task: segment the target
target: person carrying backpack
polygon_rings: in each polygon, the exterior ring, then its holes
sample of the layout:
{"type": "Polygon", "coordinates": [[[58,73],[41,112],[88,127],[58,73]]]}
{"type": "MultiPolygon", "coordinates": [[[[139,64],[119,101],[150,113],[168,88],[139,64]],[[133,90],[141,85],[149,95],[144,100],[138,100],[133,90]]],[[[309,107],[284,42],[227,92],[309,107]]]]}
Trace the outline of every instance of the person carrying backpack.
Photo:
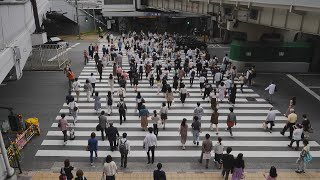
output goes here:
{"type": "Polygon", "coordinates": [[[120,101],[117,105],[117,106],[119,109],[120,121],[120,125],[122,125],[122,116],[125,122],[126,120],[126,113],[127,107],[123,100],[123,98],[120,98],[120,101]]]}
{"type": "Polygon", "coordinates": [[[130,152],[130,145],[128,140],[127,139],[127,133],[123,133],[122,135],[122,139],[120,139],[119,147],[119,151],[121,155],[121,167],[122,167],[126,168],[127,166],[127,157],[130,152]]]}

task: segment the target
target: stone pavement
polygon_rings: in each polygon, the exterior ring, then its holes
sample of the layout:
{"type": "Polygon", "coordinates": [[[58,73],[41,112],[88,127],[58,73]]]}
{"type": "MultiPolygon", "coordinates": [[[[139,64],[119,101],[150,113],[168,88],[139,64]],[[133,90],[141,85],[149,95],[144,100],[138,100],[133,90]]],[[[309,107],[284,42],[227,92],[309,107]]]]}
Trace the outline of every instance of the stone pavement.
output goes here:
{"type": "MultiPolygon", "coordinates": [[[[190,180],[194,179],[201,180],[223,179],[221,176],[220,172],[216,172],[194,173],[190,172],[184,173],[171,172],[167,172],[167,180],[190,180]]],[[[279,171],[277,180],[318,180],[320,177],[320,172],[310,172],[303,174],[298,174],[294,172],[290,171],[291,172],[279,171]]],[[[146,172],[135,172],[129,173],[131,172],[125,173],[119,172],[116,176],[116,180],[129,180],[133,179],[142,180],[149,180],[153,178],[152,173],[146,172]]],[[[55,180],[59,177],[59,173],[53,172],[37,171],[32,172],[28,172],[28,176],[32,177],[32,180],[55,180]]],[[[245,180],[260,180],[265,179],[264,176],[265,172],[260,171],[256,172],[245,172],[245,180]]],[[[102,172],[84,172],[85,177],[89,180],[101,180],[102,172]]],[[[75,170],[74,173],[75,175],[75,170]]]]}

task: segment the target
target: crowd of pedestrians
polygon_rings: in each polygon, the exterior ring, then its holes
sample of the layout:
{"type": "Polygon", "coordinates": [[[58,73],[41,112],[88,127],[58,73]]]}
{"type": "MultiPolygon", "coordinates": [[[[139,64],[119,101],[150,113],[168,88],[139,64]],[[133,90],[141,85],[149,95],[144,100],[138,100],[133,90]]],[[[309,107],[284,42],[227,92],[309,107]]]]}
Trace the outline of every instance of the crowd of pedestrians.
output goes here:
{"type": "MultiPolygon", "coordinates": [[[[183,107],[188,100],[190,92],[184,83],[188,78],[192,88],[196,76],[199,81],[199,93],[202,97],[203,102],[197,102],[194,108],[191,126],[188,126],[187,119],[182,117],[182,121],[179,130],[181,140],[182,150],[186,149],[188,129],[192,131],[194,144],[199,147],[201,129],[208,128],[217,134],[217,144],[213,145],[209,134],[205,134],[205,139],[202,143],[200,163],[205,160],[205,167],[208,168],[212,150],[214,154],[214,161],[217,167],[222,170],[222,174],[226,180],[231,172],[234,180],[243,178],[245,165],[243,153],[239,153],[235,159],[231,153],[233,148],[229,147],[225,148],[219,135],[219,104],[225,103],[225,97],[230,106],[226,124],[231,137],[233,136],[232,128],[238,124],[235,108],[237,93],[237,88],[242,94],[244,85],[251,86],[255,85],[256,71],[255,66],[250,67],[245,73],[238,73],[236,67],[231,62],[227,54],[223,57],[222,64],[218,67],[218,57],[210,57],[209,53],[196,48],[194,51],[190,49],[184,51],[186,59],[182,61],[182,52],[177,50],[175,42],[175,35],[149,33],[140,33],[132,32],[124,35],[122,39],[118,40],[117,47],[112,34],[107,35],[108,45],[102,47],[103,57],[98,57],[99,46],[89,46],[88,51],[84,50],[85,64],[90,59],[94,59],[99,75],[99,79],[101,83],[103,68],[112,65],[113,73],[108,75],[108,84],[109,90],[106,99],[106,112],[102,110],[101,96],[95,88],[97,80],[92,73],[83,86],[75,76],[70,67],[66,67],[66,72],[69,82],[69,93],[66,99],[69,109],[69,114],[74,117],[73,126],[77,122],[78,104],[80,91],[85,91],[89,103],[94,98],[94,110],[98,114],[99,123],[96,129],[101,132],[102,141],[107,137],[109,141],[111,151],[118,149],[121,155],[121,167],[127,168],[127,159],[130,153],[129,133],[123,133],[120,139],[118,129],[109,121],[107,116],[114,115],[112,110],[115,104],[118,109],[119,121],[120,125],[126,122],[127,107],[126,102],[126,88],[130,85],[136,91],[136,114],[140,119],[142,129],[148,132],[142,144],[148,158],[148,164],[155,162],[155,151],[157,144],[158,134],[166,130],[166,122],[171,120],[169,111],[177,102],[174,94],[178,93],[183,107]],[[164,97],[166,101],[159,104],[159,109],[149,110],[147,103],[139,89],[139,84],[142,79],[147,79],[151,88],[156,87],[157,95],[164,97]],[[205,112],[200,103],[210,103],[212,111],[209,127],[200,126],[205,112]],[[122,69],[123,54],[121,49],[124,44],[130,68],[127,72],[122,69]],[[119,88],[115,91],[115,83],[119,83],[119,88]],[[76,99],[70,94],[73,90],[76,95],[76,99]],[[151,117],[152,125],[147,122],[151,117]],[[119,102],[115,102],[115,97],[119,98],[119,102]],[[235,84],[235,79],[240,82],[235,84]]],[[[308,154],[310,148],[305,134],[311,129],[311,124],[306,115],[302,115],[304,119],[301,124],[297,124],[297,116],[295,112],[296,99],[294,96],[290,101],[288,109],[284,115],[289,119],[281,132],[282,136],[289,128],[290,148],[295,142],[297,151],[299,147],[299,142],[303,140],[304,147],[298,162],[299,166],[297,172],[304,172],[306,162],[305,158],[308,154]]],[[[114,179],[117,168],[111,156],[108,154],[103,172],[107,179],[114,179]]],[[[93,151],[97,159],[98,141],[94,132],[88,142],[88,151],[90,151],[90,162],[93,167],[93,151]]],[[[276,114],[271,107],[262,126],[272,134],[272,128],[275,124],[276,114]]],[[[67,131],[70,126],[65,118],[65,114],[61,114],[59,126],[64,136],[64,144],[67,145],[67,131]]],[[[273,96],[277,90],[276,84],[272,81],[266,89],[269,94],[268,101],[273,104],[273,96]]],[[[159,162],[153,176],[166,176],[161,170],[162,166],[159,162]]],[[[276,178],[276,169],[272,167],[267,178],[276,178]]]]}

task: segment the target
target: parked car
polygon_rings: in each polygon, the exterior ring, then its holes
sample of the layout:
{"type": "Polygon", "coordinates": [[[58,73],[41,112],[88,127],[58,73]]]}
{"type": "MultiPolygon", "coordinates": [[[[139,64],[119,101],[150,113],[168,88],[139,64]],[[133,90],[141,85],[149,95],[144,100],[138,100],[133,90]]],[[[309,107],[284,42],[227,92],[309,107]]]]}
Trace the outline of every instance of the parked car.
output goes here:
{"type": "Polygon", "coordinates": [[[202,50],[205,50],[207,48],[207,44],[204,42],[200,41],[194,37],[190,36],[181,36],[177,38],[176,41],[177,48],[181,50],[186,49],[190,49],[188,48],[194,49],[198,48],[202,50]]]}
{"type": "Polygon", "coordinates": [[[67,47],[69,47],[69,43],[58,37],[51,37],[47,39],[49,40],[44,44],[50,44],[65,45],[67,47]]]}

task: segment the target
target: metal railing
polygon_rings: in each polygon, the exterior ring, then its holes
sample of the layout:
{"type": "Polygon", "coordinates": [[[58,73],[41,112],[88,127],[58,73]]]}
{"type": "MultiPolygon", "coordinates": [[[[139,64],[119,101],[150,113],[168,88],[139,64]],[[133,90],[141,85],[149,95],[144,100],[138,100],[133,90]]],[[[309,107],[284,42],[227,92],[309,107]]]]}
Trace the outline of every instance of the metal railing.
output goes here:
{"type": "Polygon", "coordinates": [[[29,57],[24,68],[24,70],[62,70],[65,63],[69,63],[70,65],[70,61],[68,58],[68,50],[66,46],[64,45],[40,45],[40,46],[33,48],[32,53],[29,57]]]}

